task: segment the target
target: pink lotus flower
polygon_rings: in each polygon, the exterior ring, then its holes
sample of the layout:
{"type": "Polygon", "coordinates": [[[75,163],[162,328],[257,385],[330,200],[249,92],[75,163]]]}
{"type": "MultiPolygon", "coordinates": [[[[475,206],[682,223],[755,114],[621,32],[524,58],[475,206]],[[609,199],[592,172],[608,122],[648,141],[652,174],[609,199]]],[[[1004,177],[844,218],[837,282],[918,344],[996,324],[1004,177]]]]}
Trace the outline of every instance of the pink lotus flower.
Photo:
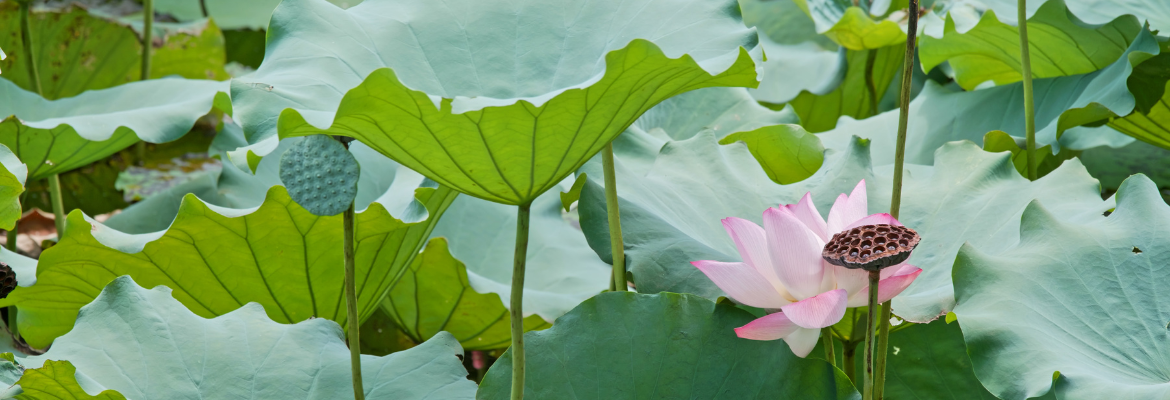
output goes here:
{"type": "MultiPolygon", "coordinates": [[[[868,215],[865,182],[861,181],[849,196],[841,194],[832,207],[827,221],[823,219],[811,201],[811,194],[806,194],[798,203],[768,209],[763,212],[763,228],[748,220],[732,217],[723,220],[723,225],[736,244],[743,262],[695,261],[691,262],[731,298],[740,303],[774,312],[735,330],[739,337],[756,340],[784,339],[795,354],[803,358],[815,347],[821,329],[837,323],[843,316],[847,307],[867,306],[869,289],[867,272],[833,265],[823,260],[821,254],[824,245],[836,233],[862,225],[881,224],[902,225],[886,213],[868,215]]],[[[878,296],[880,303],[889,300],[909,286],[922,270],[905,262],[882,270],[878,296]]]]}

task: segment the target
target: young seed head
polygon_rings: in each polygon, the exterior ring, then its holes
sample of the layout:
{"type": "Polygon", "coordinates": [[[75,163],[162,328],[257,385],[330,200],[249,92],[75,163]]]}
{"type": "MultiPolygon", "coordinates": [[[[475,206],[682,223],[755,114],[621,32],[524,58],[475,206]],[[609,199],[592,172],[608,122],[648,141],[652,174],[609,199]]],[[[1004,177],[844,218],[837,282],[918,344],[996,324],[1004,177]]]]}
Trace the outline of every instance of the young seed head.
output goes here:
{"type": "Polygon", "coordinates": [[[861,226],[835,234],[823,249],[822,256],[826,261],[832,264],[852,269],[863,269],[869,271],[875,271],[904,262],[909,256],[920,240],[919,235],[913,230],[907,227],[884,224],[861,226]]]}

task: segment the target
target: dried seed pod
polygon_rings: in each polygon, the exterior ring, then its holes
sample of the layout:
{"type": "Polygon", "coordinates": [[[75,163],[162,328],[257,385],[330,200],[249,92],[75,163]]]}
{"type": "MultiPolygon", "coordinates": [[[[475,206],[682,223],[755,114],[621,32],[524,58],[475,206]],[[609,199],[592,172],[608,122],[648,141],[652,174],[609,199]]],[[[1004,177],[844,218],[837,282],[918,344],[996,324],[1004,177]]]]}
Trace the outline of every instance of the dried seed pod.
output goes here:
{"type": "Polygon", "coordinates": [[[17,284],[16,274],[7,263],[0,262],[0,298],[4,298],[16,288],[17,284]]]}
{"type": "Polygon", "coordinates": [[[869,271],[876,271],[905,261],[920,241],[919,235],[913,230],[907,227],[884,224],[861,226],[835,234],[823,249],[822,256],[826,261],[832,264],[852,269],[863,269],[869,271]]]}

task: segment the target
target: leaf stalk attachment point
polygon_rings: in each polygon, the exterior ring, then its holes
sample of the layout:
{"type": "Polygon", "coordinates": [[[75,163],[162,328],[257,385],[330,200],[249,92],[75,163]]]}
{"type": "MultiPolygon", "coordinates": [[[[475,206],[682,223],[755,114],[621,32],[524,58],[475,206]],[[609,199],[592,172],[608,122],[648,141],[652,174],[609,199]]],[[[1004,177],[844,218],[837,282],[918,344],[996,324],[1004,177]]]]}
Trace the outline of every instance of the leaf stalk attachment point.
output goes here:
{"type": "Polygon", "coordinates": [[[522,306],[523,290],[529,233],[530,209],[531,203],[527,203],[518,206],[517,223],[510,303],[512,368],[511,400],[522,400],[524,395],[525,373],[525,360],[523,336],[524,331],[522,306]]]}
{"type": "Polygon", "coordinates": [[[1026,0],[1018,0],[1018,29],[1020,41],[1021,63],[1021,71],[1024,95],[1026,142],[1027,179],[1035,181],[1038,177],[1038,161],[1035,154],[1036,145],[1035,134],[1035,113],[1030,56],[1030,52],[1027,35],[1026,0]]]}
{"type": "Polygon", "coordinates": [[[624,255],[624,245],[620,221],[620,214],[616,189],[615,165],[612,141],[602,150],[603,158],[603,163],[606,201],[613,267],[613,287],[615,291],[627,291],[626,274],[624,255]]]}

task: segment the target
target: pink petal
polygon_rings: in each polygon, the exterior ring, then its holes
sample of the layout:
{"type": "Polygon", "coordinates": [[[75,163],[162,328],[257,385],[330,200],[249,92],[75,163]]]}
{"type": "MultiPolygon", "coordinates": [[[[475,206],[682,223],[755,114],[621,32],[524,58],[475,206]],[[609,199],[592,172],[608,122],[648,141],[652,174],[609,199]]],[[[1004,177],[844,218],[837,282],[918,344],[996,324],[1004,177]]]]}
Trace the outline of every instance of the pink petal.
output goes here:
{"type": "Polygon", "coordinates": [[[830,211],[827,222],[827,234],[830,236],[845,229],[849,224],[863,218],[868,215],[867,196],[865,184],[865,180],[861,180],[849,196],[842,194],[836,200],[830,211]]]}
{"type": "Polygon", "coordinates": [[[880,213],[878,214],[873,214],[853,222],[842,228],[842,231],[848,230],[859,226],[870,225],[885,224],[897,226],[903,226],[900,222],[887,213],[880,213]]]}
{"type": "Polygon", "coordinates": [[[843,289],[836,289],[790,304],[781,307],[782,312],[786,314],[791,321],[804,328],[817,329],[830,326],[840,321],[845,312],[849,294],[843,289]]]}
{"type": "Polygon", "coordinates": [[[777,312],[754,320],[743,326],[735,329],[737,337],[754,340],[775,340],[783,338],[802,328],[789,320],[782,312],[777,312]]]}
{"type": "Polygon", "coordinates": [[[790,211],[809,229],[819,236],[822,240],[826,241],[830,238],[827,234],[827,224],[817,210],[811,199],[811,193],[806,193],[797,204],[791,204],[782,206],[790,211]]]}
{"type": "Polygon", "coordinates": [[[691,263],[702,272],[731,298],[740,303],[759,308],[778,308],[790,303],[762,276],[753,268],[744,263],[737,262],[696,261],[691,263]]]}
{"type": "Polygon", "coordinates": [[[796,331],[783,338],[793,353],[799,357],[804,358],[815,348],[820,335],[820,329],[813,329],[801,328],[796,331]]]}
{"type": "Polygon", "coordinates": [[[758,225],[742,218],[730,217],[722,220],[723,225],[728,234],[732,238],[743,261],[758,271],[766,278],[770,278],[773,284],[778,286],[779,282],[774,273],[768,251],[765,230],[758,225]]]}
{"type": "MultiPolygon", "coordinates": [[[[830,269],[834,272],[836,283],[836,288],[843,289],[848,292],[851,300],[860,290],[868,286],[868,272],[860,269],[851,269],[826,263],[824,268],[830,269]]],[[[854,307],[852,304],[850,307],[854,307]]]]}
{"type": "Polygon", "coordinates": [[[822,292],[820,289],[824,272],[821,254],[824,243],[817,235],[810,230],[790,211],[784,208],[770,208],[765,211],[763,216],[770,257],[778,279],[793,297],[798,300],[814,296],[822,292]]]}
{"type": "MultiPolygon", "coordinates": [[[[896,296],[906,289],[916,278],[923,271],[919,268],[908,264],[899,264],[901,265],[889,267],[882,271],[883,276],[887,275],[887,271],[892,270],[887,277],[882,278],[879,282],[878,302],[881,303],[889,300],[896,296]]],[[[858,307],[868,305],[869,286],[867,285],[856,293],[849,295],[848,307],[858,307]]]]}

